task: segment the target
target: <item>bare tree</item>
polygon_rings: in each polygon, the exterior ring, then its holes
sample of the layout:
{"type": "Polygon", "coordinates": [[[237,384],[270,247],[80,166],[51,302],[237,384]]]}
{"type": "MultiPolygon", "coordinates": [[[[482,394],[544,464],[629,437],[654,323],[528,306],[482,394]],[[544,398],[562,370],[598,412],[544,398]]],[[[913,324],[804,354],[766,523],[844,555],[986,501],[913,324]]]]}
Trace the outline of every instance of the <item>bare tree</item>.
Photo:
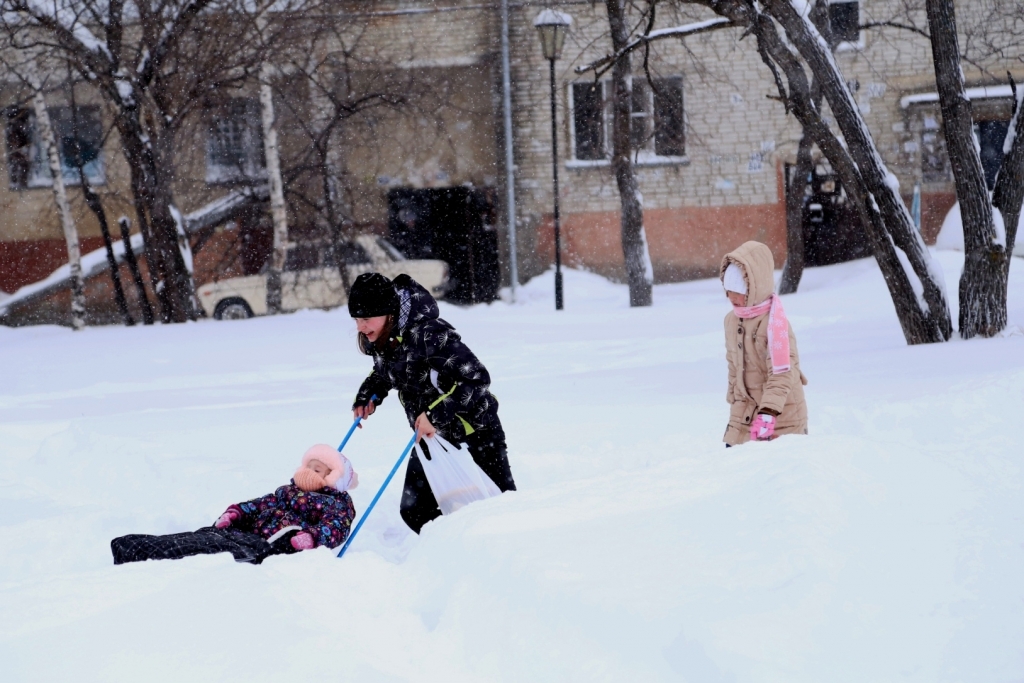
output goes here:
{"type": "Polygon", "coordinates": [[[378,144],[398,144],[378,130],[385,116],[430,118],[432,109],[447,98],[443,89],[435,88],[413,69],[403,69],[365,44],[367,26],[342,15],[328,22],[300,21],[292,29],[302,33],[275,54],[277,76],[271,81],[280,104],[276,111],[282,137],[279,147],[283,191],[294,223],[328,244],[346,291],[349,286],[345,244],[360,226],[353,216],[351,194],[358,192],[356,180],[345,171],[345,155],[355,136],[367,133],[378,144]]]}
{"type": "Polygon", "coordinates": [[[124,249],[125,260],[128,264],[136,290],[143,317],[144,324],[149,325],[154,324],[155,320],[153,309],[146,292],[144,281],[131,243],[130,228],[130,220],[122,215],[118,220],[119,229],[124,249]]]}
{"type": "MultiPolygon", "coordinates": [[[[787,247],[786,258],[779,284],[779,294],[791,294],[797,291],[801,280],[805,264],[805,255],[803,233],[803,212],[809,175],[813,169],[812,151],[814,143],[809,131],[803,129],[798,145],[795,163],[786,193],[786,217],[787,247]]],[[[816,87],[816,82],[812,82],[811,91],[812,102],[820,103],[820,88],[816,87]]]]}
{"type": "Polygon", "coordinates": [[[79,239],[67,196],[59,150],[44,96],[43,83],[39,74],[39,64],[35,55],[29,55],[22,65],[24,74],[28,81],[33,92],[33,104],[36,121],[45,151],[51,176],[52,188],[67,247],[71,287],[71,321],[72,329],[79,330],[85,327],[85,300],[79,239]]]}
{"type": "MultiPolygon", "coordinates": [[[[787,254],[779,285],[779,294],[790,294],[796,292],[802,278],[805,262],[803,227],[803,211],[808,183],[808,178],[813,169],[812,151],[814,144],[810,131],[802,127],[793,173],[787,189],[786,198],[787,254]]],[[[827,0],[815,0],[809,17],[826,39],[831,49],[835,50],[835,41],[829,24],[827,0]]],[[[810,89],[810,106],[820,112],[822,97],[820,85],[816,78],[812,78],[810,89]]]]}
{"type": "MultiPolygon", "coordinates": [[[[605,0],[613,52],[619,55],[612,67],[613,102],[612,165],[619,193],[621,208],[621,236],[628,282],[631,306],[649,306],[652,302],[653,273],[643,223],[643,201],[633,163],[631,138],[632,88],[632,66],[630,52],[624,51],[631,40],[624,0],[605,0]]],[[[653,16],[653,3],[650,10],[653,16]]]]}
{"type": "MultiPolygon", "coordinates": [[[[208,92],[246,82],[259,67],[266,41],[257,40],[253,14],[242,0],[71,0],[53,5],[25,0],[0,0],[0,11],[16,20],[4,25],[8,37],[14,45],[33,46],[68,61],[77,73],[91,84],[114,112],[114,123],[129,167],[137,219],[145,239],[146,261],[164,322],[179,322],[196,317],[194,287],[180,240],[174,199],[175,161],[178,133],[208,92]]],[[[289,11],[288,3],[277,11],[289,11]]]]}
{"type": "Polygon", "coordinates": [[[926,6],[944,134],[952,168],[961,215],[964,235],[965,264],[960,283],[960,304],[959,329],[962,337],[969,338],[979,334],[988,337],[999,333],[1007,324],[1006,296],[1009,260],[1024,191],[1020,186],[1024,173],[1024,141],[1016,133],[1016,124],[1019,119],[1019,100],[1015,97],[1014,125],[1003,148],[1009,152],[1003,162],[998,185],[999,205],[989,198],[979,149],[976,145],[971,101],[967,97],[958,38],[955,12],[952,0],[927,0],[926,6]]]}
{"type": "MultiPolygon", "coordinates": [[[[823,94],[836,118],[836,123],[845,140],[849,154],[862,178],[863,198],[870,201],[865,207],[869,215],[877,215],[886,236],[905,256],[923,291],[921,298],[914,297],[915,304],[912,309],[900,311],[900,302],[895,303],[910,343],[946,341],[953,330],[941,277],[936,273],[929,254],[908,210],[899,193],[895,177],[885,165],[850,91],[847,83],[826,43],[808,17],[801,15],[789,0],[768,0],[765,6],[769,16],[777,21],[821,85],[823,94]]],[[[756,16],[753,20],[759,22],[767,34],[767,24],[756,16]]],[[[776,55],[785,46],[773,46],[776,55]]],[[[835,163],[823,147],[823,152],[835,163]]],[[[910,285],[908,272],[905,278],[910,285]]]]}
{"type": "Polygon", "coordinates": [[[72,163],[76,168],[83,197],[87,206],[95,216],[100,226],[109,269],[114,290],[115,302],[126,326],[133,326],[136,322],[131,315],[123,289],[120,276],[120,267],[113,250],[113,243],[105,210],[99,196],[92,187],[86,172],[87,152],[83,144],[83,134],[79,120],[80,116],[75,94],[75,82],[69,65],[67,86],[69,94],[71,117],[70,155],[72,163]]]}
{"type": "MultiPolygon", "coordinates": [[[[1005,228],[1005,254],[1013,255],[1024,202],[1024,134],[1021,134],[1024,121],[1024,90],[1015,85],[1014,109],[1003,148],[1006,155],[998,173],[992,199],[993,208],[1000,212],[1005,228]]],[[[1004,278],[1009,278],[1009,256],[1004,260],[1004,278]]]]}
{"type": "Polygon", "coordinates": [[[583,71],[620,60],[624,55],[654,41],[736,26],[755,37],[758,52],[770,71],[784,106],[793,114],[832,165],[856,208],[891,295],[908,344],[947,341],[953,329],[941,279],[903,201],[894,176],[886,167],[827,43],[808,16],[801,15],[788,0],[767,0],[763,4],[739,0],[683,0],[678,4],[704,6],[722,17],[654,32],[652,22],[646,22],[646,35],[633,39],[601,61],[578,69],[583,71]],[[814,101],[806,70],[810,69],[835,117],[838,133],[826,122],[814,101]],[[786,34],[786,41],[779,33],[780,26],[786,34]],[[919,297],[915,285],[922,291],[919,297]]]}
{"type": "Polygon", "coordinates": [[[982,11],[967,12],[958,20],[953,3],[945,0],[905,0],[893,8],[890,14],[866,23],[861,28],[895,29],[927,39],[931,46],[945,142],[960,208],[965,248],[965,264],[960,281],[959,331],[962,337],[993,336],[1005,327],[1007,318],[1006,301],[1009,266],[1024,195],[1024,140],[1017,134],[1022,95],[1010,75],[992,71],[993,66],[1024,62],[1020,46],[1024,35],[1024,5],[1014,0],[990,0],[982,11]],[[984,84],[996,84],[1008,76],[1014,97],[1011,119],[1003,146],[1004,155],[996,176],[991,199],[986,184],[980,154],[976,146],[974,108],[967,95],[963,73],[966,64],[984,84]]]}
{"type": "MultiPolygon", "coordinates": [[[[264,151],[269,187],[270,205],[273,228],[273,250],[267,276],[267,306],[269,314],[279,313],[281,308],[281,276],[285,263],[288,238],[288,223],[278,145],[278,137],[271,79],[275,70],[266,58],[260,65],[259,94],[264,151]]],[[[257,22],[261,35],[267,32],[267,20],[264,14],[257,22]]]]}

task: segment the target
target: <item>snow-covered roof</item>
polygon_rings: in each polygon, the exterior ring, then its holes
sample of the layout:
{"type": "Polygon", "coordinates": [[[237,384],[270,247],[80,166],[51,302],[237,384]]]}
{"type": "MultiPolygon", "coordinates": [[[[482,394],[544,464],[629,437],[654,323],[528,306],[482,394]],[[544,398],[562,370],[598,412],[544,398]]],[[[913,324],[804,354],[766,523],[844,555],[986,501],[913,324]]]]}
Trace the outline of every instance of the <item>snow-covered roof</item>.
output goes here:
{"type": "MultiPolygon", "coordinates": [[[[965,89],[966,94],[969,100],[1000,98],[1009,98],[1013,96],[1012,88],[1008,85],[974,87],[965,89]]],[[[900,101],[901,108],[905,109],[914,104],[930,103],[939,101],[939,96],[937,92],[928,92],[904,96],[900,101]]]]}
{"type": "MultiPolygon", "coordinates": [[[[216,225],[231,217],[237,210],[254,201],[265,201],[269,195],[269,188],[264,185],[233,191],[184,216],[184,229],[186,233],[193,233],[208,227],[216,225]]],[[[5,315],[12,306],[46,294],[68,285],[70,280],[70,266],[65,264],[54,271],[44,279],[22,287],[10,295],[0,292],[0,316],[5,315]]],[[[105,247],[81,255],[81,263],[84,280],[97,275],[108,268],[106,258],[105,247]]],[[[123,262],[125,250],[123,242],[117,240],[113,245],[114,256],[118,263],[123,262]]],[[[144,246],[142,234],[136,234],[131,237],[132,250],[137,254],[141,253],[144,246]]]]}
{"type": "Polygon", "coordinates": [[[234,190],[196,210],[184,216],[184,228],[186,232],[192,233],[207,227],[216,225],[231,217],[237,210],[254,201],[266,201],[269,197],[269,189],[266,184],[252,188],[234,190]]]}
{"type": "MultiPolygon", "coordinates": [[[[4,315],[12,306],[61,288],[68,285],[70,280],[70,264],[65,264],[51,273],[48,277],[20,288],[9,296],[0,300],[0,316],[4,315]]],[[[102,272],[108,268],[105,246],[82,255],[81,262],[83,278],[87,279],[102,272]]],[[[115,258],[119,264],[123,260],[125,252],[123,241],[117,241],[112,244],[115,258]]],[[[143,236],[137,233],[130,238],[133,253],[141,253],[143,246],[143,236]]]]}

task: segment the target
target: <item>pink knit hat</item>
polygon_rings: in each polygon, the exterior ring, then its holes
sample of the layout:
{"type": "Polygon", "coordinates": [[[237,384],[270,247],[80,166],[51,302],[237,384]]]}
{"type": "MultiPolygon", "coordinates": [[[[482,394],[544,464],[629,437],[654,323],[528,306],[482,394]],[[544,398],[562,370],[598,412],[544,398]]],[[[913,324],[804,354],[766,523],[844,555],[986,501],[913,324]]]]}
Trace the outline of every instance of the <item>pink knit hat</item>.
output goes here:
{"type": "Polygon", "coordinates": [[[355,488],[358,484],[358,478],[349,460],[332,446],[324,444],[317,444],[308,449],[303,456],[300,471],[312,460],[318,460],[328,466],[331,470],[325,478],[326,484],[340,491],[344,491],[355,488]]]}

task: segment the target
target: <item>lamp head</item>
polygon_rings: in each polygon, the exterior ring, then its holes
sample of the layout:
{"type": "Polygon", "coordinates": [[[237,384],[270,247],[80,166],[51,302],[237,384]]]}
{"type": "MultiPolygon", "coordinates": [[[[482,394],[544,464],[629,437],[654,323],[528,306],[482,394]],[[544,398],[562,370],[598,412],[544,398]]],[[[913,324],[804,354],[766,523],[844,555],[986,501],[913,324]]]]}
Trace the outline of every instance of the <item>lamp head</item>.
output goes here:
{"type": "Polygon", "coordinates": [[[564,43],[565,37],[572,22],[571,15],[549,8],[539,12],[533,24],[538,30],[542,45],[544,57],[549,60],[554,60],[560,58],[564,43]]]}

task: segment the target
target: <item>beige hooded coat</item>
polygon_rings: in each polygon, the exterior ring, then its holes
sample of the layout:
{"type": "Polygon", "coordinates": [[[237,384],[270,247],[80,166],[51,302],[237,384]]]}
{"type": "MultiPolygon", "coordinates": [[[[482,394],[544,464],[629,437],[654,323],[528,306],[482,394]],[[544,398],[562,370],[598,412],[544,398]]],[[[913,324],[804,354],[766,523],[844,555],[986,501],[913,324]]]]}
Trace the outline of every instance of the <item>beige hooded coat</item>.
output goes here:
{"type": "MultiPolygon", "coordinates": [[[[740,319],[731,310],[725,317],[726,354],[728,363],[728,381],[727,400],[731,405],[730,417],[723,441],[734,446],[750,440],[750,425],[756,414],[763,409],[778,413],[775,435],[807,434],[807,411],[803,388],[807,381],[801,372],[796,339],[791,324],[789,330],[791,370],[781,374],[773,375],[767,341],[769,313],[750,319],[740,319]]],[[[758,305],[770,297],[774,290],[774,263],[771,251],[763,244],[750,240],[724,257],[720,271],[721,278],[729,264],[735,263],[744,271],[747,288],[746,306],[758,305]]]]}

